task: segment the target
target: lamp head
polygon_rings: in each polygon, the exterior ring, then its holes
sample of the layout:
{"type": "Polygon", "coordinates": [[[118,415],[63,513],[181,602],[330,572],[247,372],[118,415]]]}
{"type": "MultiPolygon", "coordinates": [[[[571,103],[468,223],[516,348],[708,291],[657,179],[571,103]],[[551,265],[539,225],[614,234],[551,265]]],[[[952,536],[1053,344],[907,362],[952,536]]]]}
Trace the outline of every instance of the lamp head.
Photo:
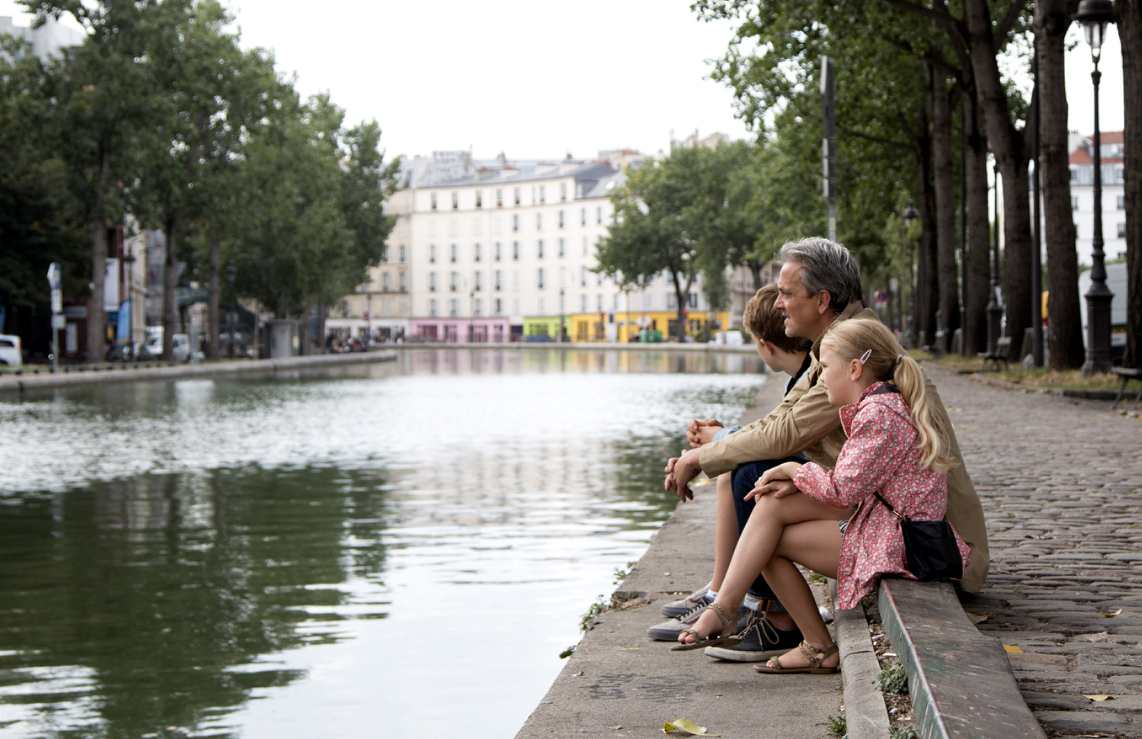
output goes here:
{"type": "Polygon", "coordinates": [[[1075,18],[1083,27],[1086,40],[1091,49],[1092,57],[1097,61],[1100,55],[1102,46],[1105,40],[1106,28],[1108,24],[1114,21],[1114,8],[1112,0],[1082,0],[1079,4],[1075,18]]]}

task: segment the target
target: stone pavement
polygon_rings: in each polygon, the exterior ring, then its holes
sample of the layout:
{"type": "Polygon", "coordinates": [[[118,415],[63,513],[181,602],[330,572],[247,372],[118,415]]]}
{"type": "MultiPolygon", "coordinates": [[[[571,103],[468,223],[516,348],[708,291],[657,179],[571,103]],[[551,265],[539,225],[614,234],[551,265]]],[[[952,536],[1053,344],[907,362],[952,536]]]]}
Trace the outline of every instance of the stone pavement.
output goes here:
{"type": "Polygon", "coordinates": [[[1142,420],[1113,413],[1108,403],[1017,392],[991,387],[969,378],[926,365],[953,419],[967,466],[982,500],[990,533],[992,564],[985,592],[964,600],[964,609],[977,620],[979,629],[1004,643],[1024,698],[1050,736],[1142,736],[1142,420]]]}

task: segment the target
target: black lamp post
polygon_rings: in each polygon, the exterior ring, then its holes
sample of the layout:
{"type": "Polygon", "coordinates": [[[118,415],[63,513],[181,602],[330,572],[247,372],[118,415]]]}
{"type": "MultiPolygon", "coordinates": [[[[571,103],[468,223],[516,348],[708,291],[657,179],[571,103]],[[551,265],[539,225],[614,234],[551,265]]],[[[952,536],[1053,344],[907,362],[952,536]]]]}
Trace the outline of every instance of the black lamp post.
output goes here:
{"type": "Polygon", "coordinates": [[[988,322],[988,354],[993,355],[997,354],[998,344],[1002,329],[1002,316],[1003,310],[1000,299],[999,270],[999,168],[997,163],[993,169],[993,196],[994,218],[992,260],[991,268],[990,295],[987,308],[988,322]]]}
{"type": "Polygon", "coordinates": [[[128,245],[123,260],[125,266],[127,287],[128,325],[128,342],[125,359],[132,360],[136,359],[134,336],[133,332],[134,328],[133,320],[133,316],[135,308],[135,301],[133,291],[133,264],[135,261],[134,253],[128,245]]]}
{"type": "Polygon", "coordinates": [[[1094,90],[1093,180],[1094,192],[1091,284],[1085,296],[1087,303],[1087,324],[1086,357],[1082,370],[1084,375],[1099,372],[1108,372],[1111,366],[1110,356],[1111,306],[1113,294],[1107,287],[1103,243],[1101,194],[1101,164],[1098,93],[1101,74],[1098,68],[1107,25],[1114,20],[1113,0],[1081,0],[1075,19],[1084,27],[1086,39],[1091,49],[1093,68],[1091,76],[1094,90]]]}
{"type": "MultiPolygon", "coordinates": [[[[912,291],[911,301],[912,305],[912,313],[909,330],[910,342],[913,347],[919,346],[919,326],[920,322],[919,295],[919,277],[915,269],[915,248],[909,248],[909,279],[911,283],[912,291]]],[[[919,216],[918,212],[912,205],[908,205],[902,214],[909,238],[911,238],[911,225],[919,216]]]]}

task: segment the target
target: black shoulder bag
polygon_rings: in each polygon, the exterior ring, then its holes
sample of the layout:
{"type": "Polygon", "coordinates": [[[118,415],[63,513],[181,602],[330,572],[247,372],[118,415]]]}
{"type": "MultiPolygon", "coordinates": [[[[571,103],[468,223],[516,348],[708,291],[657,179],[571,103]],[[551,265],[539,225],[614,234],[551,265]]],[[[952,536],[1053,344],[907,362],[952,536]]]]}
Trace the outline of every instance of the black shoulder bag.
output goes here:
{"type": "Polygon", "coordinates": [[[919,581],[932,581],[952,579],[961,579],[963,574],[963,564],[952,527],[945,518],[937,521],[912,520],[896,511],[877,491],[875,496],[899,521],[904,543],[907,568],[919,581]]]}

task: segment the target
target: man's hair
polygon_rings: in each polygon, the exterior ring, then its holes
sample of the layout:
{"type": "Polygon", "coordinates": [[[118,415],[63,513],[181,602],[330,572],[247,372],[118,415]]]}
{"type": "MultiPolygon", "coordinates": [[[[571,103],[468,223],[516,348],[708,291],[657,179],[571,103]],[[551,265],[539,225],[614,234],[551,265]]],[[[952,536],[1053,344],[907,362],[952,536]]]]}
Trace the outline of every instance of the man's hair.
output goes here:
{"type": "Polygon", "coordinates": [[[837,313],[842,312],[849,303],[861,299],[862,293],[859,267],[849,251],[843,245],[824,238],[811,237],[784,244],[780,253],[782,261],[793,261],[801,266],[801,281],[811,295],[825,290],[830,296],[830,308],[837,313]]]}
{"type": "Polygon", "coordinates": [[[790,353],[808,350],[810,343],[805,339],[787,336],[784,329],[784,318],[780,311],[774,310],[774,304],[779,294],[776,286],[771,284],[759,289],[746,304],[743,314],[743,323],[755,339],[762,339],[774,345],[781,350],[790,353]]]}

